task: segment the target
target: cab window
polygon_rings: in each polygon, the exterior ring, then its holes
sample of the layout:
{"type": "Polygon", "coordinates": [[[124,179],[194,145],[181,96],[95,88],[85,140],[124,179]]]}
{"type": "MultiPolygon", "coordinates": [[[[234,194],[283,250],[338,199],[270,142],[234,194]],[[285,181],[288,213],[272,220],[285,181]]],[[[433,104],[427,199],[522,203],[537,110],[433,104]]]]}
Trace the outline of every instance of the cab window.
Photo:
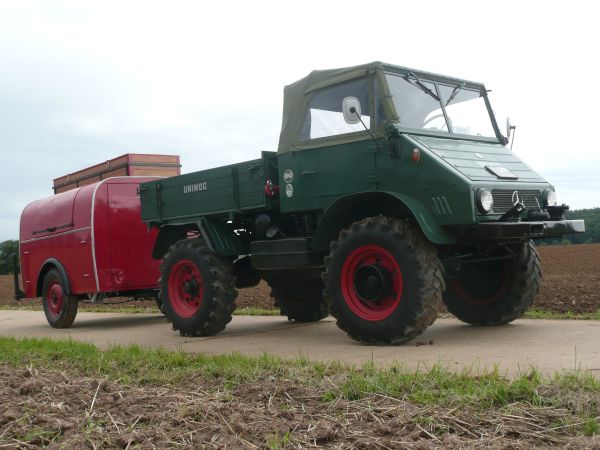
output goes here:
{"type": "Polygon", "coordinates": [[[329,87],[317,92],[312,99],[308,108],[300,135],[300,141],[363,131],[364,127],[361,123],[349,124],[345,122],[342,112],[342,103],[344,98],[351,96],[358,98],[361,104],[361,118],[366,127],[370,128],[371,124],[368,79],[365,78],[329,87]]]}

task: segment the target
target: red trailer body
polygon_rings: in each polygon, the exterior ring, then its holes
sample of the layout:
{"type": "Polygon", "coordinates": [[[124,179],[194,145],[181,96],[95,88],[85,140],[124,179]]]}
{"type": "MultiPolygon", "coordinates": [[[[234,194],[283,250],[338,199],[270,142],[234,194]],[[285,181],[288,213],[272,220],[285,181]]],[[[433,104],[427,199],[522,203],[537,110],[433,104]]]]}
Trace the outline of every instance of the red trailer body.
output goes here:
{"type": "Polygon", "coordinates": [[[151,255],[157,232],[156,228],[149,230],[141,220],[139,197],[137,193],[139,183],[152,180],[158,177],[114,177],[30,203],[22,212],[20,226],[20,258],[24,292],[27,297],[52,296],[57,303],[65,295],[80,297],[85,294],[102,293],[122,293],[156,289],[159,272],[159,261],[153,259],[151,255]],[[53,269],[64,277],[64,286],[57,286],[47,279],[53,277],[47,273],[53,269]]]}

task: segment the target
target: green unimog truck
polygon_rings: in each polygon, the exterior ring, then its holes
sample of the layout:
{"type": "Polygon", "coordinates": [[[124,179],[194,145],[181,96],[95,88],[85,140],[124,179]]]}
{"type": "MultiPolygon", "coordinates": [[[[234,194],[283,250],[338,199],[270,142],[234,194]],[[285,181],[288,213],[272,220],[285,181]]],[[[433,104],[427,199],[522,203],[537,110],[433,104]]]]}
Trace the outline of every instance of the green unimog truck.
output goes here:
{"type": "Polygon", "coordinates": [[[212,335],[224,329],[235,309],[236,289],[253,286],[266,279],[282,315],[299,322],[317,321],[331,314],[351,338],[369,344],[397,344],[419,335],[434,321],[442,304],[463,322],[480,325],[501,325],[520,317],[534,300],[543,273],[533,239],[584,232],[584,221],[564,220],[565,205],[558,205],[553,186],[511,152],[495,118],[483,84],[377,62],[354,67],[317,71],[285,88],[281,133],[277,152],[262,152],[258,159],[146,183],[140,187],[142,218],[150,227],[160,227],[152,257],[162,259],[160,289],[163,312],[183,335],[212,335]]]}

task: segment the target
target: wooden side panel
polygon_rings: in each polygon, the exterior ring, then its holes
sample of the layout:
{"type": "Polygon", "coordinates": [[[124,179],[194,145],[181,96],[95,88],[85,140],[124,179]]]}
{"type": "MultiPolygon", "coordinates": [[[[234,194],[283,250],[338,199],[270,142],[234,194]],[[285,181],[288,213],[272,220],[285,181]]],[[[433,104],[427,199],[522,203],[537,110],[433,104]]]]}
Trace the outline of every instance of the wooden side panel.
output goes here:
{"type": "Polygon", "coordinates": [[[122,168],[108,172],[102,175],[97,175],[72,183],[59,187],[55,188],[55,193],[64,192],[75,188],[92,184],[107,178],[118,176],[128,176],[127,167],[122,167],[122,168]]]}
{"type": "Polygon", "coordinates": [[[157,167],[135,166],[130,166],[129,169],[129,176],[157,176],[170,177],[175,176],[180,174],[180,168],[157,167]]]}
{"type": "Polygon", "coordinates": [[[180,174],[180,157],[176,155],[134,154],[126,154],[121,156],[107,161],[55,179],[53,187],[55,193],[64,192],[77,187],[87,185],[110,177],[119,176],[172,176],[180,174]]]}

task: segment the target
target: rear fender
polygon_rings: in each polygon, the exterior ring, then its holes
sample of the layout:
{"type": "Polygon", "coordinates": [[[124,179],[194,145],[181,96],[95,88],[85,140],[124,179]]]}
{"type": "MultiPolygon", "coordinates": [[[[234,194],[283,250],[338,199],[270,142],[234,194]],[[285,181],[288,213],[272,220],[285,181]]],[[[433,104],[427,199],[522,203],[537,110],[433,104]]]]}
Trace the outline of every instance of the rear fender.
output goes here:
{"type": "Polygon", "coordinates": [[[313,250],[327,250],[331,242],[338,239],[339,232],[354,222],[367,217],[380,216],[401,217],[412,218],[418,225],[428,240],[435,244],[454,244],[457,236],[441,228],[433,216],[423,204],[413,198],[395,192],[367,192],[348,195],[338,199],[326,210],[320,221],[312,242],[313,250]]]}
{"type": "Polygon", "coordinates": [[[199,232],[211,252],[225,256],[235,256],[242,255],[247,253],[244,246],[237,235],[233,231],[220,221],[202,218],[199,221],[182,224],[166,225],[162,226],[156,239],[152,254],[153,258],[158,259],[162,258],[172,244],[180,240],[188,238],[188,232],[199,232]]]}

